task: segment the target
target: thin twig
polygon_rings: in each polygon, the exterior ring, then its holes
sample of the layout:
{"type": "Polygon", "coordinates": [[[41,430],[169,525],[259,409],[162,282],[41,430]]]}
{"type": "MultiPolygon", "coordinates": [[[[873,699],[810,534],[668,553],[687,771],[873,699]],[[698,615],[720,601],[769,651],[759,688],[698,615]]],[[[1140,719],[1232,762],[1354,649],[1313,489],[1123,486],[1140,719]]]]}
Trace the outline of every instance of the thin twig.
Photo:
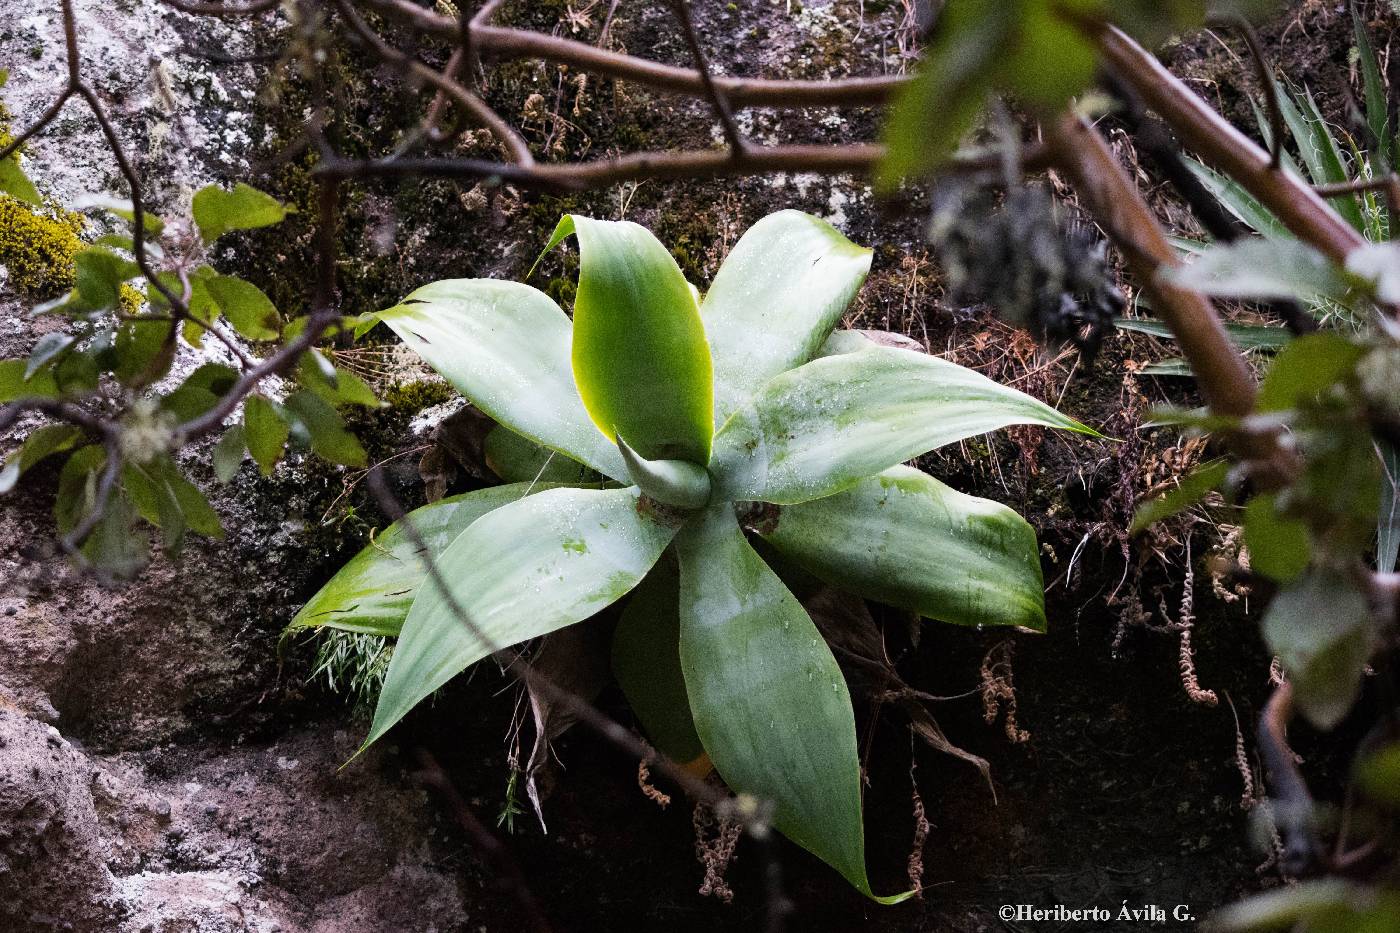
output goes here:
{"type": "Polygon", "coordinates": [[[625,181],[747,175],[799,170],[830,174],[868,171],[883,157],[884,147],[873,144],[799,145],[751,146],[737,158],[726,150],[636,152],[601,160],[572,163],[514,165],[479,159],[398,157],[356,160],[337,158],[321,162],[312,171],[319,176],[343,178],[389,177],[451,177],[476,179],[550,191],[576,191],[604,187],[625,181]]]}
{"type": "Polygon", "coordinates": [[[687,0],[667,0],[682,30],[696,70],[700,77],[705,93],[720,124],[733,157],[739,159],[750,146],[737,124],[725,93],[717,85],[706,60],[687,0]]]}
{"type": "Polygon", "coordinates": [[[458,825],[467,835],[493,871],[493,878],[498,886],[513,898],[521,910],[524,928],[532,933],[550,933],[553,929],[534,896],[518,863],[503,844],[481,821],[457,789],[444,769],[427,749],[418,746],[415,752],[419,768],[417,775],[420,782],[431,788],[443,798],[458,825]]]}
{"type": "Polygon", "coordinates": [[[487,128],[498,140],[514,162],[527,166],[535,162],[526,143],[510,125],[478,96],[412,56],[390,45],[367,24],[348,0],[334,0],[336,6],[351,29],[375,54],[413,76],[433,86],[453,100],[454,104],[487,128]]]}
{"type": "Polygon", "coordinates": [[[73,94],[73,89],[70,85],[65,88],[48,108],[30,125],[3,147],[0,147],[0,162],[18,151],[23,144],[44,129],[58,114],[73,94]]]}
{"type": "Polygon", "coordinates": [[[1344,182],[1315,185],[1313,190],[1322,196],[1328,198],[1348,196],[1357,193],[1382,191],[1386,196],[1392,227],[1400,223],[1400,174],[1392,173],[1377,178],[1361,179],[1344,182]]]}
{"type": "Polygon", "coordinates": [[[103,436],[116,429],[113,423],[91,413],[71,402],[36,396],[26,396],[0,406],[0,432],[8,431],[25,413],[36,412],[74,424],[87,430],[94,435],[103,436]]]}
{"type": "Polygon", "coordinates": [[[1283,147],[1283,140],[1286,130],[1278,86],[1271,70],[1257,30],[1245,16],[1234,12],[1220,12],[1208,18],[1211,24],[1236,31],[1243,38],[1250,53],[1256,75],[1264,94],[1271,128],[1270,151],[1270,168],[1275,171],[1280,170],[1283,147]]]}
{"type": "MultiPolygon", "coordinates": [[[[703,75],[694,70],[665,65],[645,59],[604,50],[585,43],[526,30],[494,26],[483,18],[470,29],[474,53],[506,59],[533,58],[570,66],[645,85],[651,89],[706,97],[703,75]]],[[[877,76],[831,80],[782,80],[718,77],[713,81],[733,107],[768,106],[798,107],[883,104],[910,79],[900,76],[877,76]]],[[[365,0],[377,11],[454,45],[459,39],[458,23],[452,18],[418,6],[409,0],[365,0]]]]}

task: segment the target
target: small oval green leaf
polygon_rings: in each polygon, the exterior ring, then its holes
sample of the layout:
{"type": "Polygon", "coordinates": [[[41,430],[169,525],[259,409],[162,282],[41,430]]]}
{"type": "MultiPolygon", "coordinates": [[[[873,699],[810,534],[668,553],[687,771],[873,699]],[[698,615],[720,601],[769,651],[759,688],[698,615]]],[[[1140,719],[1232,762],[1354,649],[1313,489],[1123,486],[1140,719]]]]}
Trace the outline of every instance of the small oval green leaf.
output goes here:
{"type": "Polygon", "coordinates": [[[277,223],[284,219],[288,210],[274,198],[240,181],[230,191],[215,185],[208,185],[195,193],[192,203],[193,218],[206,245],[229,231],[257,228],[277,223]]]}
{"type": "Polygon", "coordinates": [[[244,405],[244,435],[250,453],[264,475],[270,475],[274,466],[281,457],[289,434],[288,424],[269,400],[257,393],[246,398],[244,405]]]}

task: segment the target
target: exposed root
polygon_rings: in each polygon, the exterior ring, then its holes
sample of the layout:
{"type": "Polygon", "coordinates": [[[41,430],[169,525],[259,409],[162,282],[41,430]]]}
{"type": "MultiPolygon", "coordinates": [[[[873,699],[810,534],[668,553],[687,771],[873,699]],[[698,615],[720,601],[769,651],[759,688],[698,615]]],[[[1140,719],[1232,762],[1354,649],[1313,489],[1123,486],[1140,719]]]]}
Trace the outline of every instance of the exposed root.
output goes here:
{"type": "Polygon", "coordinates": [[[650,783],[649,759],[641,759],[638,763],[637,782],[640,789],[644,795],[662,809],[667,808],[673,800],[670,796],[650,783]]]}
{"type": "Polygon", "coordinates": [[[1201,686],[1196,669],[1192,639],[1195,621],[1194,610],[1195,567],[1191,559],[1190,539],[1186,543],[1186,572],[1176,617],[1174,620],[1163,596],[1159,602],[1160,624],[1153,624],[1153,614],[1143,608],[1140,594],[1140,572],[1125,596],[1109,598],[1109,605],[1120,607],[1112,645],[1113,657],[1118,656],[1129,629],[1138,628],[1160,634],[1176,634],[1179,639],[1178,669],[1183,688],[1192,702],[1211,707],[1218,705],[1218,697],[1216,693],[1201,686]]]}
{"type": "Polygon", "coordinates": [[[910,886],[916,897],[922,898],[924,868],[923,853],[931,827],[928,820],[915,775],[917,760],[911,756],[910,770],[912,806],[915,830],[907,865],[907,870],[910,886]]]}
{"type": "Polygon", "coordinates": [[[1259,799],[1259,813],[1264,822],[1268,835],[1269,852],[1264,861],[1255,868],[1256,874],[1261,876],[1275,870],[1286,881],[1293,881],[1291,877],[1283,868],[1285,861],[1285,847],[1274,816],[1272,804],[1268,797],[1259,799]]]}
{"type": "Polygon", "coordinates": [[[1237,568],[1248,571],[1250,567],[1248,550],[1243,545],[1242,526],[1221,526],[1223,530],[1228,527],[1226,534],[1214,548],[1207,560],[1207,566],[1214,595],[1227,605],[1249,595],[1251,591],[1247,584],[1237,583],[1231,586],[1226,583],[1227,578],[1237,568]]]}
{"type": "Polygon", "coordinates": [[[1181,678],[1184,690],[1193,702],[1212,707],[1218,705],[1218,698],[1215,691],[1201,688],[1195,668],[1194,656],[1191,644],[1191,629],[1189,625],[1181,632],[1179,663],[1181,678]]]}
{"type": "Polygon", "coordinates": [[[993,647],[984,658],[980,670],[984,720],[989,724],[993,724],[1004,709],[1004,723],[1005,733],[1009,741],[1019,744],[1029,740],[1031,734],[1017,726],[1017,701],[1014,689],[1012,659],[1014,647],[1013,642],[1006,640],[993,647]]]}
{"type": "Polygon", "coordinates": [[[1218,705],[1218,698],[1215,692],[1201,688],[1196,671],[1191,639],[1194,622],[1194,567],[1190,561],[1190,548],[1188,540],[1187,553],[1187,566],[1176,625],[1180,631],[1179,669],[1183,688],[1192,702],[1212,707],[1218,705]]]}
{"type": "Polygon", "coordinates": [[[1128,630],[1135,627],[1149,627],[1153,614],[1144,608],[1136,584],[1125,596],[1110,599],[1110,605],[1115,604],[1120,607],[1111,648],[1113,657],[1118,657],[1128,630]]]}
{"type": "Polygon", "coordinates": [[[724,876],[734,857],[735,850],[742,831],[742,824],[727,816],[717,816],[714,810],[703,803],[697,803],[693,812],[693,823],[695,834],[696,855],[704,870],[704,878],[698,892],[703,896],[714,896],[724,903],[731,903],[734,895],[724,876]]]}
{"type": "Polygon", "coordinates": [[[1226,698],[1229,703],[1234,721],[1236,735],[1234,760],[1238,771],[1241,777],[1243,786],[1241,798],[1241,807],[1246,811],[1253,809],[1259,802],[1256,793],[1256,785],[1252,767],[1248,758],[1245,741],[1238,715],[1233,703],[1227,693],[1226,698]]]}

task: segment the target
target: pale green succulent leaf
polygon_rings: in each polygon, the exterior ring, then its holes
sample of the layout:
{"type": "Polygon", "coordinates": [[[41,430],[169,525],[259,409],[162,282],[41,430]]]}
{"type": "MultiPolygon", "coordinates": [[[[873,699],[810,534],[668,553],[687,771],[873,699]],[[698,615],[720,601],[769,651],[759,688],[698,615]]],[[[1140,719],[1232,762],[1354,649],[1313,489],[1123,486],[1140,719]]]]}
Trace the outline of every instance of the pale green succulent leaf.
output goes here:
{"type": "Polygon", "coordinates": [[[832,496],[779,508],[777,516],[758,527],[764,538],[785,556],[826,582],[873,600],[919,613],[928,618],[961,625],[1009,625],[1044,631],[1046,623],[1043,581],[1035,532],[1014,510],[998,503],[960,493],[919,470],[898,465],[832,496]]]}
{"type": "Polygon", "coordinates": [[[894,347],[921,353],[927,352],[925,347],[916,340],[901,333],[892,331],[865,329],[841,329],[832,332],[813,357],[817,358],[857,352],[875,347],[894,347]]]}
{"type": "Polygon", "coordinates": [[[484,279],[456,279],[436,282],[416,290],[397,306],[378,313],[378,317],[453,386],[490,417],[536,443],[554,449],[618,480],[627,475],[616,447],[593,426],[575,385],[570,360],[573,328],[565,314],[544,293],[521,283],[484,279]]]}
{"type": "Polygon", "coordinates": [[[292,619],[287,632],[308,628],[324,627],[384,636],[397,636],[428,570],[413,534],[405,527],[408,521],[432,558],[443,552],[475,520],[496,509],[552,487],[542,483],[518,483],[484,489],[438,500],[413,511],[381,532],[334,575],[292,619]]]}
{"type": "Polygon", "coordinates": [[[562,453],[539,445],[502,425],[497,425],[488,431],[483,441],[482,453],[487,466],[506,483],[557,483],[577,486],[597,483],[600,478],[598,473],[562,453]]]}
{"type": "Polygon", "coordinates": [[[571,214],[562,220],[550,242],[555,243],[572,232],[578,239],[580,264],[574,312],[572,359],[574,376],[584,405],[596,425],[610,440],[622,435],[647,459],[683,459],[700,465],[707,462],[714,428],[712,370],[709,348],[691,287],[667,249],[645,228],[627,221],[602,221],[571,214]]]}
{"type": "Polygon", "coordinates": [[[643,493],[661,503],[683,509],[697,509],[707,504],[711,495],[711,479],[704,467],[682,460],[646,460],[629,446],[620,434],[617,439],[618,446],[633,482],[643,493]]]}
{"type": "Polygon", "coordinates": [[[679,654],[678,576],[674,562],[663,559],[631,594],[616,627],[612,648],[612,669],[618,683],[654,747],[673,761],[685,763],[699,759],[704,753],[690,710],[679,654]]]}
{"type": "Polygon", "coordinates": [[[742,235],[721,266],[700,307],[713,359],[715,386],[715,417],[718,425],[773,376],[809,361],[840,319],[870,270],[872,251],[854,244],[828,222],[797,210],[784,210],[764,217],[742,235]]]}
{"type": "MultiPolygon", "coordinates": [[[[680,563],[680,659],[696,730],[716,769],[733,790],[773,804],[773,823],[783,834],[839,871],[859,891],[873,897],[865,868],[860,769],[853,710],[846,683],[829,647],[804,609],[747,542],[729,504],[719,504],[683,530],[676,541],[680,563]]],[[[908,895],[876,899],[892,903],[908,895]]]]}
{"type": "Polygon", "coordinates": [[[645,576],[675,534],[675,525],[645,509],[637,489],[592,490],[560,488],[539,493],[489,512],[469,525],[438,558],[435,566],[467,619],[459,618],[450,599],[430,579],[421,587],[404,622],[365,746],[371,744],[420,702],[464,669],[499,648],[508,647],[586,619],[624,596],[645,576]]]}
{"type": "Polygon", "coordinates": [[[821,358],[775,377],[731,417],[716,436],[711,464],[717,495],[734,500],[756,500],[787,504],[806,501],[837,493],[880,471],[946,444],[1015,424],[1045,425],[1096,436],[1096,432],[1034,398],[949,361],[903,349],[874,347],[864,350],[821,358]]]}

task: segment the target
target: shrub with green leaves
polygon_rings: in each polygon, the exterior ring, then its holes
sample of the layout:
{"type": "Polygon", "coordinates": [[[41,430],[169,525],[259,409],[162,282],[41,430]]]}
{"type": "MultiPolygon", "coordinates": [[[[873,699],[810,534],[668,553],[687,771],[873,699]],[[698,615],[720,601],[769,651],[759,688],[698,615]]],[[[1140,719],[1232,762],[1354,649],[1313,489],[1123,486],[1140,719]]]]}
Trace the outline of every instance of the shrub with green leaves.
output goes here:
{"type": "Polygon", "coordinates": [[[589,486],[524,482],[443,499],[409,515],[452,595],[430,581],[412,535],[400,522],[352,560],[295,618],[293,628],[324,625],[398,637],[366,746],[381,737],[419,702],[490,651],[576,624],[629,595],[612,646],[614,673],[652,743],[677,761],[709,761],[732,789],[772,803],[774,825],[874,898],[866,873],[856,732],[850,694],[832,652],[808,614],[745,534],[748,528],[786,561],[853,593],[953,624],[1044,628],[1043,588],[1035,534],[1012,509],[957,492],[903,462],[945,444],[1017,423],[1093,432],[1039,401],[943,359],[877,344],[856,332],[832,332],[869,270],[872,255],[817,218],[786,210],[761,220],[738,241],[702,300],[662,244],[638,224],[566,216],[549,245],[576,236],[581,267],[572,319],[539,290],[506,280],[451,280],[429,284],[377,316],[480,409],[514,433],[606,478],[589,486]]]}
{"type": "Polygon", "coordinates": [[[1210,13],[1256,17],[1277,7],[1277,0],[960,0],[942,6],[928,40],[920,70],[900,91],[892,105],[885,130],[888,151],[876,181],[889,189],[905,178],[929,173],[952,155],[961,139],[979,123],[991,95],[1007,96],[1031,113],[1050,117],[1091,86],[1100,64],[1092,40],[1080,22],[1108,22],[1152,46],[1172,36],[1203,27],[1210,13]]]}
{"type": "MultiPolygon", "coordinates": [[[[1271,355],[1251,422],[1254,430],[1285,432],[1299,459],[1298,469],[1282,487],[1255,490],[1240,513],[1251,571],[1279,585],[1262,623],[1265,641],[1287,672],[1299,712],[1320,728],[1332,729],[1350,712],[1360,694],[1370,659],[1383,637],[1364,596],[1354,585],[1357,567],[1369,564],[1382,573],[1393,572],[1400,552],[1400,459],[1393,439],[1400,357],[1388,308],[1400,300],[1400,249],[1392,239],[1394,224],[1388,200],[1375,191],[1343,192],[1331,200],[1339,216],[1368,240],[1340,264],[1292,235],[1271,210],[1226,175],[1192,160],[1191,169],[1234,218],[1255,233],[1230,243],[1176,242],[1190,260],[1170,275],[1175,283],[1220,299],[1292,301],[1316,318],[1323,331],[1298,337],[1278,325],[1227,325],[1239,346],[1271,355]]],[[[1317,185],[1345,187],[1389,176],[1400,163],[1384,75],[1358,10],[1353,5],[1354,55],[1364,89],[1364,118],[1355,136],[1329,123],[1310,91],[1275,79],[1282,138],[1277,140],[1263,100],[1254,102],[1256,129],[1267,146],[1282,142],[1281,169],[1317,185]]],[[[1224,460],[1198,467],[1169,495],[1145,505],[1136,523],[1140,527],[1200,503],[1218,487],[1232,503],[1242,490],[1224,460]]],[[[1242,427],[1237,420],[1165,412],[1163,419],[1221,433],[1242,427]]],[[[1171,336],[1159,322],[1134,318],[1119,325],[1158,336],[1171,336]]],[[[1173,374],[1191,374],[1181,359],[1173,374]]]]}
{"type": "MultiPolygon", "coordinates": [[[[88,520],[96,522],[78,544],[82,559],[107,577],[132,577],[146,565],[149,548],[145,535],[134,533],[139,520],[159,530],[164,552],[177,556],[189,531],[217,539],[224,534],[218,515],[176,457],[192,427],[220,404],[254,365],[251,356],[212,358],[190,367],[178,385],[167,386],[179,360],[189,362],[214,336],[236,347],[288,340],[301,333],[307,318],[287,320],[261,288],[243,278],[214,270],[207,251],[224,234],[279,224],[289,209],[267,194],[239,182],[231,190],[210,184],[194,194],[187,217],[163,218],[148,211],[142,214],[140,248],[148,262],[145,272],[137,261],[138,235],[132,202],[101,195],[86,196],[73,207],[101,209],[130,225],[130,233],[109,233],[71,253],[71,269],[61,270],[74,287],[33,310],[35,314],[64,315],[67,325],[38,338],[27,358],[0,359],[0,406],[41,406],[49,412],[68,406],[85,417],[37,427],[0,461],[0,495],[14,489],[26,472],[49,458],[62,458],[54,512],[59,533],[70,536],[88,520]]],[[[222,482],[229,482],[249,455],[269,474],[291,441],[306,446],[333,464],[366,466],[366,451],[346,428],[339,409],[348,405],[379,406],[368,385],[312,348],[288,360],[288,390],[280,401],[258,391],[243,399],[243,420],[226,427],[212,452],[213,473],[222,482]]],[[[13,156],[0,163],[0,198],[40,200],[13,156]]]]}

